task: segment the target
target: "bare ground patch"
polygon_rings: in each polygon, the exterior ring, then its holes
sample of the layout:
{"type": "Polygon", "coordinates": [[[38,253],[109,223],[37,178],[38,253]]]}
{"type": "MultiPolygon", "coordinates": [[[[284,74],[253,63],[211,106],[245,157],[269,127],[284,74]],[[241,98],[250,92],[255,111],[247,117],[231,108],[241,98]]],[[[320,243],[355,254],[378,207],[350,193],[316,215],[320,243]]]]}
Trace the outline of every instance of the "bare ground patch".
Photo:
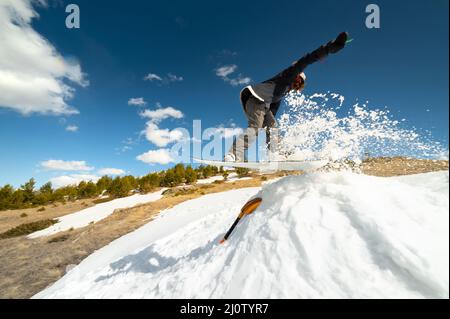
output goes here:
{"type": "Polygon", "coordinates": [[[397,176],[431,172],[436,171],[449,170],[449,161],[445,160],[434,160],[412,159],[404,157],[394,157],[392,158],[371,158],[364,161],[362,165],[362,172],[368,175],[381,176],[379,177],[397,176]]]}

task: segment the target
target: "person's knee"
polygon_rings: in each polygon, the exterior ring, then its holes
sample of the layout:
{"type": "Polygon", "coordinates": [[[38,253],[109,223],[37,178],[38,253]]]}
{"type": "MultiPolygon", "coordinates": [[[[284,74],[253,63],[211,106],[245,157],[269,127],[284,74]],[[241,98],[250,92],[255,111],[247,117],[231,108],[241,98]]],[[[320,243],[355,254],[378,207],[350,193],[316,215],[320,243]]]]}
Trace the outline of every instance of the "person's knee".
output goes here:
{"type": "Polygon", "coordinates": [[[255,129],[261,128],[264,126],[264,122],[266,115],[266,113],[265,104],[255,99],[249,99],[249,100],[246,106],[246,113],[248,120],[248,127],[251,128],[257,128],[255,129]]]}

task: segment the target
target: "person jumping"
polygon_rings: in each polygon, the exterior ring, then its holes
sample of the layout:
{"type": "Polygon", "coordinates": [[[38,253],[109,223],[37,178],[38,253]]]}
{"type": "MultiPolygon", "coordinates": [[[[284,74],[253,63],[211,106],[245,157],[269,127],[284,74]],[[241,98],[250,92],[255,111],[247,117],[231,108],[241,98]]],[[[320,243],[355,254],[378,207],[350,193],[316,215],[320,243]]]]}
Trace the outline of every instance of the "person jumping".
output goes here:
{"type": "Polygon", "coordinates": [[[235,139],[231,148],[224,158],[224,162],[241,162],[245,160],[245,152],[249,147],[257,138],[259,129],[265,129],[266,133],[266,143],[269,151],[274,152],[278,141],[271,141],[270,133],[276,128],[277,124],[275,117],[281,103],[282,98],[292,90],[301,91],[305,87],[306,76],[303,71],[307,66],[325,58],[330,54],[336,53],[345,47],[348,37],[348,33],[342,32],[333,40],[322,46],[311,53],[307,54],[277,75],[265,81],[258,84],[245,87],[240,94],[240,99],[245,113],[248,120],[248,127],[240,136],[235,139]]]}

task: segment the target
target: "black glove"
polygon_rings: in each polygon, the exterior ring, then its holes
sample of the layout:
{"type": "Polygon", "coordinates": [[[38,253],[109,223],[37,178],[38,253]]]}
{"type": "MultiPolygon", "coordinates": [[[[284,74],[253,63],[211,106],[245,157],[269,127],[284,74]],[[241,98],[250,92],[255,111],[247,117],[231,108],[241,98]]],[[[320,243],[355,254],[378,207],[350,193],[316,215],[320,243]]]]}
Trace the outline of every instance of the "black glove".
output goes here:
{"type": "Polygon", "coordinates": [[[327,47],[329,51],[329,53],[336,53],[342,49],[345,45],[347,41],[348,37],[348,33],[346,32],[341,32],[335,40],[331,41],[327,44],[327,47]]]}

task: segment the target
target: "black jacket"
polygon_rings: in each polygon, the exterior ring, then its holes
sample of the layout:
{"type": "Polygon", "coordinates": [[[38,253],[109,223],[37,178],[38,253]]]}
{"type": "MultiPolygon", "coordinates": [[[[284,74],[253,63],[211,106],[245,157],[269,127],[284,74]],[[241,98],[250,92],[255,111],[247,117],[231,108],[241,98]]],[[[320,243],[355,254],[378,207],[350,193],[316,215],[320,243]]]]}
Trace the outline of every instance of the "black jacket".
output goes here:
{"type": "Polygon", "coordinates": [[[261,83],[247,87],[241,91],[241,102],[244,108],[248,98],[252,95],[270,105],[270,109],[274,115],[276,115],[282,99],[290,90],[293,82],[298,74],[302,72],[307,66],[327,57],[331,53],[335,53],[344,47],[347,40],[347,33],[343,32],[333,41],[331,41],[312,52],[307,54],[297,61],[295,62],[289,67],[273,77],[261,83]]]}

